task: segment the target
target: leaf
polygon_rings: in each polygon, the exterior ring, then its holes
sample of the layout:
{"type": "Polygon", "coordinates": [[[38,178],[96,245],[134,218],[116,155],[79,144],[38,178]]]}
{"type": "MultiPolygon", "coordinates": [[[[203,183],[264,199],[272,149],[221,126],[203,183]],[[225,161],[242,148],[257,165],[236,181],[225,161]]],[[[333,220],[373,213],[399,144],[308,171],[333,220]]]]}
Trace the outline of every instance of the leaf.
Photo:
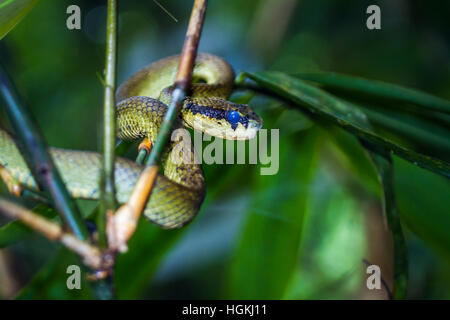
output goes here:
{"type": "MultiPolygon", "coordinates": [[[[383,193],[384,211],[394,239],[395,265],[395,285],[394,298],[404,298],[406,291],[408,268],[406,247],[397,211],[393,183],[393,175],[391,159],[389,151],[400,152],[401,155],[424,160],[423,156],[395,144],[389,140],[378,135],[374,131],[364,112],[357,107],[333,96],[324,91],[299,80],[278,72],[261,72],[259,73],[249,73],[248,76],[264,88],[271,90],[280,95],[301,106],[307,106],[312,113],[316,112],[352,133],[356,134],[369,153],[377,170],[380,181],[383,187],[383,193]]],[[[431,169],[437,169],[430,164],[422,162],[422,165],[427,166],[431,169]]],[[[450,170],[444,170],[443,173],[450,174],[450,170]]]]}
{"type": "Polygon", "coordinates": [[[316,82],[327,87],[343,89],[373,96],[392,99],[396,101],[411,103],[424,107],[430,111],[435,111],[447,114],[450,114],[450,102],[441,98],[416,90],[380,81],[366,79],[358,77],[334,73],[305,73],[297,74],[296,77],[305,80],[316,82]]]}
{"type": "MultiPolygon", "coordinates": [[[[367,153],[370,157],[372,166],[375,167],[378,177],[378,179],[381,184],[383,193],[382,194],[383,211],[389,227],[393,235],[394,251],[394,279],[393,298],[397,299],[401,299],[405,297],[406,293],[408,277],[408,263],[407,250],[398,212],[394,188],[393,175],[393,166],[390,154],[386,152],[382,155],[379,154],[381,150],[370,151],[377,147],[368,145],[366,148],[367,153]]],[[[333,132],[333,136],[339,147],[344,147],[343,151],[347,153],[348,159],[352,166],[357,169],[358,176],[364,178],[365,184],[360,184],[364,187],[368,187],[367,182],[372,182],[371,175],[369,181],[366,177],[367,173],[361,170],[366,167],[367,160],[362,158],[361,156],[355,157],[355,151],[358,149],[354,146],[350,149],[347,148],[347,143],[348,137],[337,132],[333,132]]],[[[360,144],[359,149],[363,149],[360,144]]],[[[367,144],[367,142],[361,145],[367,144]]],[[[357,156],[360,152],[357,152],[357,156]]]]}
{"type": "Polygon", "coordinates": [[[174,230],[165,230],[149,222],[142,218],[135,233],[129,243],[129,249],[127,253],[118,256],[114,275],[115,279],[115,285],[118,299],[137,299],[148,286],[153,275],[165,255],[185,231],[186,227],[174,230]]]}
{"type": "Polygon", "coordinates": [[[450,222],[450,181],[440,176],[433,173],[421,170],[405,161],[398,158],[394,158],[394,162],[396,170],[395,175],[395,186],[398,202],[399,211],[402,219],[411,230],[418,236],[450,260],[450,234],[449,230],[450,222]]]}
{"type": "Polygon", "coordinates": [[[311,197],[301,242],[299,262],[284,298],[289,299],[355,299],[362,283],[365,283],[367,277],[360,258],[367,255],[367,231],[365,223],[366,216],[361,214],[365,207],[353,190],[349,189],[340,179],[336,180],[333,176],[336,172],[331,173],[325,170],[327,159],[320,157],[318,173],[313,176],[315,187],[311,197]]]}
{"type": "Polygon", "coordinates": [[[38,1],[39,0],[0,0],[0,39],[2,39],[9,31],[13,29],[15,25],[19,23],[22,18],[31,10],[38,1]]]}
{"type": "Polygon", "coordinates": [[[316,130],[307,130],[290,137],[281,137],[280,142],[280,159],[279,172],[275,175],[259,176],[255,179],[254,198],[250,205],[247,216],[230,269],[229,277],[228,298],[235,299],[281,299],[284,295],[297,264],[304,217],[308,204],[308,199],[311,187],[310,180],[316,164],[318,135],[316,130]]]}
{"type": "Polygon", "coordinates": [[[380,196],[380,186],[376,170],[366,150],[361,145],[357,138],[345,131],[335,126],[327,128],[328,137],[334,146],[333,151],[335,151],[338,162],[346,168],[350,170],[351,174],[345,173],[350,178],[356,179],[360,187],[365,189],[370,194],[376,196],[380,196]]]}
{"type": "Polygon", "coordinates": [[[379,182],[382,187],[382,192],[383,211],[389,227],[393,235],[394,249],[394,298],[399,299],[404,298],[406,294],[408,275],[408,263],[407,250],[398,212],[393,179],[393,166],[390,154],[382,150],[378,150],[375,146],[367,145],[367,142],[362,142],[359,146],[349,145],[350,140],[347,133],[343,134],[334,130],[332,133],[334,142],[347,154],[348,160],[355,169],[358,175],[365,183],[361,185],[372,191],[367,187],[372,185],[372,175],[368,175],[370,168],[367,168],[367,159],[361,156],[359,149],[363,149],[364,145],[373,167],[375,167],[379,182]]]}
{"type": "Polygon", "coordinates": [[[297,105],[319,115],[343,128],[353,134],[376,145],[382,146],[397,155],[417,165],[450,178],[450,164],[444,160],[435,158],[428,155],[421,154],[395,143],[386,137],[378,134],[371,128],[366,115],[358,108],[349,103],[337,98],[330,94],[301,80],[295,78],[279,72],[260,72],[256,73],[246,73],[247,76],[258,83],[261,87],[285,98],[297,105]]]}
{"type": "Polygon", "coordinates": [[[428,121],[423,116],[415,115],[410,113],[372,105],[368,103],[357,103],[351,102],[356,106],[362,110],[367,116],[374,127],[379,132],[386,132],[397,142],[409,145],[417,149],[448,161],[450,153],[450,141],[448,138],[450,135],[450,126],[443,127],[439,124],[428,121]]]}

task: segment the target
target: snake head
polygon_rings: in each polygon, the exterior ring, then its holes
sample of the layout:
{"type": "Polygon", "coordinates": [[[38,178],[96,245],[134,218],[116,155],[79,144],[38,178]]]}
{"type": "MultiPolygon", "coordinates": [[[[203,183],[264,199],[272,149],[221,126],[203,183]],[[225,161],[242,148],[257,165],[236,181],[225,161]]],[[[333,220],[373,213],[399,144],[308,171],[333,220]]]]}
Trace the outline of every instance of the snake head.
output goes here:
{"type": "Polygon", "coordinates": [[[233,103],[221,98],[186,98],[182,111],[182,118],[186,125],[198,131],[220,138],[230,140],[246,140],[254,138],[257,132],[262,126],[262,119],[247,105],[242,105],[233,103]]]}

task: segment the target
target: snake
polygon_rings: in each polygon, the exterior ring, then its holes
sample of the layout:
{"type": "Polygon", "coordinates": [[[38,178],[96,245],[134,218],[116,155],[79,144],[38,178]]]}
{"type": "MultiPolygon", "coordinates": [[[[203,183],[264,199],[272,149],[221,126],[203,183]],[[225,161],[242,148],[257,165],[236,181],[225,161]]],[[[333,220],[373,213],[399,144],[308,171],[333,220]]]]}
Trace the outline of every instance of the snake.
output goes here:
{"type": "MultiPolygon", "coordinates": [[[[238,104],[228,101],[232,91],[235,74],[233,68],[223,59],[212,54],[198,53],[194,66],[190,91],[183,101],[179,116],[175,122],[174,129],[183,129],[187,127],[199,132],[224,139],[235,140],[245,140],[254,138],[257,132],[262,126],[262,120],[248,105],[238,104]]],[[[189,222],[196,216],[205,197],[206,185],[201,163],[198,163],[192,141],[184,135],[173,138],[161,158],[161,169],[143,213],[152,223],[167,229],[180,228],[189,222]]],[[[172,98],[172,93],[180,59],[178,54],[157,61],[145,67],[131,76],[120,85],[116,92],[116,135],[119,140],[136,140],[146,138],[154,144],[172,98]]],[[[49,152],[72,198],[97,200],[101,197],[99,185],[102,167],[102,155],[96,152],[62,149],[50,147],[49,152]]],[[[4,130],[0,130],[0,163],[21,187],[39,191],[38,187],[14,138],[4,130]]],[[[114,166],[116,198],[119,203],[126,203],[144,167],[132,160],[116,156],[114,166]]]]}

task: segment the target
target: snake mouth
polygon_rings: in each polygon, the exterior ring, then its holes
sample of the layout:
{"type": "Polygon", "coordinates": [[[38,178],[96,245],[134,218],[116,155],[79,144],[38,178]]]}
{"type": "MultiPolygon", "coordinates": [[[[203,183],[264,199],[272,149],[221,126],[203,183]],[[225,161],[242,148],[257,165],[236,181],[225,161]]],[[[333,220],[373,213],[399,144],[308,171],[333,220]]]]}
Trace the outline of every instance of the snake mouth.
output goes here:
{"type": "Polygon", "coordinates": [[[193,123],[186,124],[190,127],[197,131],[219,138],[229,140],[248,140],[253,139],[256,135],[258,131],[262,126],[262,122],[260,119],[256,120],[251,119],[246,126],[240,123],[234,128],[229,124],[220,126],[219,127],[215,121],[210,121],[200,120],[196,119],[193,123]]]}
{"type": "Polygon", "coordinates": [[[225,138],[227,139],[234,140],[249,140],[254,138],[259,130],[262,126],[262,122],[260,120],[259,122],[255,120],[249,120],[247,127],[242,126],[244,125],[240,125],[235,129],[237,130],[230,129],[232,130],[226,130],[226,132],[230,137],[225,138]]]}

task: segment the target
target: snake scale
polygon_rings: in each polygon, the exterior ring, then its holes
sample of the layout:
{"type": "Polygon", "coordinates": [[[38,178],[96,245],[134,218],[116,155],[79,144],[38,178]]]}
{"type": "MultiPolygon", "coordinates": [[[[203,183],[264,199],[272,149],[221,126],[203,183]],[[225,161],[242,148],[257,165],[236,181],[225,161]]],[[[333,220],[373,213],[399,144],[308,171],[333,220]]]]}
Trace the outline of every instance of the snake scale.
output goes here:
{"type": "MultiPolygon", "coordinates": [[[[248,139],[253,137],[262,125],[262,120],[246,105],[239,105],[227,101],[231,93],[234,79],[234,72],[230,65],[221,58],[210,54],[198,54],[193,73],[193,82],[189,96],[185,98],[176,127],[180,128],[184,125],[207,134],[228,139],[248,139]]],[[[116,95],[119,102],[116,107],[117,135],[119,139],[130,140],[147,138],[154,143],[171,97],[171,93],[179,62],[179,55],[165,58],[149,65],[133,75],[119,87],[116,95]]],[[[201,165],[179,159],[194,159],[195,155],[191,142],[181,139],[172,142],[162,158],[164,173],[158,175],[153,191],[144,211],[144,215],[152,222],[164,228],[178,228],[191,221],[198,211],[205,195],[205,181],[201,165]]],[[[50,148],[50,152],[72,198],[99,199],[100,194],[99,184],[101,165],[101,154],[94,152],[50,148]]],[[[0,164],[24,187],[37,190],[37,185],[12,137],[0,129],[0,164]]],[[[116,195],[119,204],[127,201],[144,166],[124,158],[116,157],[115,172],[116,195]]]]}

